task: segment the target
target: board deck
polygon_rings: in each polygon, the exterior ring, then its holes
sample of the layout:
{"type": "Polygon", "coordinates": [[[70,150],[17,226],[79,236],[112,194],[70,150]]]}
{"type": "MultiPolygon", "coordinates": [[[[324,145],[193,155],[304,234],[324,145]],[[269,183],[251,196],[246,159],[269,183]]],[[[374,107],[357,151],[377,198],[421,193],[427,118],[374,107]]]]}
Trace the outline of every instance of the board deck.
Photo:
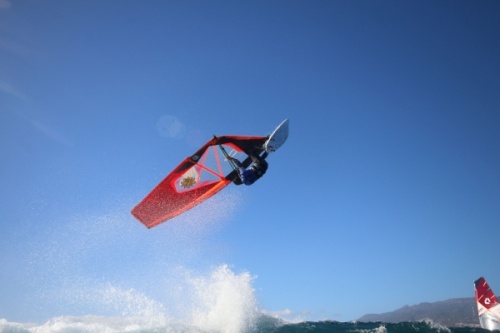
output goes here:
{"type": "Polygon", "coordinates": [[[281,147],[286,141],[288,137],[289,129],[289,120],[285,119],[273,132],[265,143],[264,146],[265,151],[269,153],[275,151],[281,147]]]}

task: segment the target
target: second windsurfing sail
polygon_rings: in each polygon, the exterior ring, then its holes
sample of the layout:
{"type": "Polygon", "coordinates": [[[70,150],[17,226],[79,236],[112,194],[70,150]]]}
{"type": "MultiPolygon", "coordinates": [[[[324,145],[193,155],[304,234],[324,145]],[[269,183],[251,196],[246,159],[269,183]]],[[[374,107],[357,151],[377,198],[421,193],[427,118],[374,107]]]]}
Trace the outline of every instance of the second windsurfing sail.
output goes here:
{"type": "Polygon", "coordinates": [[[480,324],[483,329],[492,330],[500,330],[500,304],[499,304],[496,296],[491,289],[485,279],[482,277],[474,282],[475,292],[475,297],[477,305],[480,324]]]}

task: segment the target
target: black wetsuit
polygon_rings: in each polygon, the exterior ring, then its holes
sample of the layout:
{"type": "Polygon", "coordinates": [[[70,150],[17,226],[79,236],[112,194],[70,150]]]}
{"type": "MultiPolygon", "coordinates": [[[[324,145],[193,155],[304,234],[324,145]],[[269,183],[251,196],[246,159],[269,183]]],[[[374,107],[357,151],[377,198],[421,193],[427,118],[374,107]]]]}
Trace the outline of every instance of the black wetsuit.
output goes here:
{"type": "Polygon", "coordinates": [[[242,183],[246,185],[251,185],[257,180],[263,176],[266,172],[268,167],[268,162],[264,159],[268,156],[267,152],[260,156],[250,156],[253,162],[249,169],[244,169],[243,165],[237,159],[233,159],[239,168],[238,170],[240,179],[235,179],[234,183],[238,185],[242,183]]]}

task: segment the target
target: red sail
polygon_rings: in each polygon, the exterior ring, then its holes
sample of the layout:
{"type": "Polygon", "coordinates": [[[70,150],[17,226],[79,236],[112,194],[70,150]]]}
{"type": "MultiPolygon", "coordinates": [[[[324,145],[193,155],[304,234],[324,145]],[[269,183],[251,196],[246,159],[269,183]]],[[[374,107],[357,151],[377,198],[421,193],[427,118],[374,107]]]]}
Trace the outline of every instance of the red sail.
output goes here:
{"type": "Polygon", "coordinates": [[[476,301],[486,308],[487,309],[488,309],[494,306],[498,303],[497,299],[495,295],[483,277],[480,278],[474,282],[475,289],[475,293],[476,301]]]}
{"type": "MultiPolygon", "coordinates": [[[[267,137],[257,136],[221,136],[210,140],[197,151],[185,159],[164,179],[131,211],[132,215],[147,227],[151,228],[188,210],[210,198],[232,182],[237,176],[237,172],[231,169],[218,148],[219,144],[238,152],[242,152],[246,154],[259,154],[262,150],[267,137]]],[[[247,157],[242,164],[247,165],[252,161],[247,157]]]]}

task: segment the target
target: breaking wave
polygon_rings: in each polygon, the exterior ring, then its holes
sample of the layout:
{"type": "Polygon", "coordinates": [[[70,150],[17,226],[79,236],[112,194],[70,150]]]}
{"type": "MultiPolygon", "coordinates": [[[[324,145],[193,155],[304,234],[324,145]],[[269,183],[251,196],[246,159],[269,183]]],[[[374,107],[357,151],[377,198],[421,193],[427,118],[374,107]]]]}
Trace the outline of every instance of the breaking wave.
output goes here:
{"type": "Polygon", "coordinates": [[[5,319],[0,319],[0,333],[21,332],[46,333],[53,332],[80,332],[84,333],[97,332],[217,332],[225,333],[242,332],[259,332],[262,327],[258,324],[265,321],[268,327],[277,327],[282,321],[266,316],[259,311],[252,284],[253,277],[247,272],[236,273],[224,264],[215,268],[206,275],[197,275],[185,269],[178,269],[177,281],[171,280],[169,300],[160,302],[134,289],[122,289],[107,283],[93,292],[88,287],[86,302],[91,302],[96,309],[106,308],[111,315],[106,316],[94,315],[54,317],[42,324],[33,324],[9,322],[5,319]]]}

